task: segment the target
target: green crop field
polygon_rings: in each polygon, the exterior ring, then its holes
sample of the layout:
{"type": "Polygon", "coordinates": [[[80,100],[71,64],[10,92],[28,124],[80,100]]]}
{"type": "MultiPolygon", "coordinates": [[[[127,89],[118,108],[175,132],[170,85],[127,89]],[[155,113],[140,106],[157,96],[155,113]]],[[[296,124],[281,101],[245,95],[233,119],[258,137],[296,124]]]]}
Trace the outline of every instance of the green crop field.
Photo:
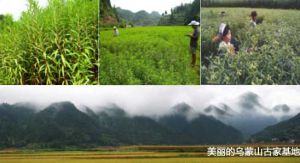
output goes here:
{"type": "Polygon", "coordinates": [[[113,33],[112,30],[100,31],[100,76],[99,74],[100,84],[105,85],[110,84],[114,85],[135,84],[151,84],[155,85],[159,84],[166,85],[173,85],[186,84],[197,85],[200,83],[199,60],[199,56],[197,56],[197,65],[192,69],[191,62],[191,55],[189,49],[189,38],[184,36],[194,30],[190,27],[184,26],[181,27],[177,26],[173,27],[137,27],[124,29],[120,29],[120,37],[113,37],[113,33]]]}
{"type": "Polygon", "coordinates": [[[105,163],[154,163],[152,162],[159,163],[202,163],[200,162],[209,163],[247,163],[251,162],[260,163],[298,163],[299,159],[300,158],[167,158],[142,159],[92,159],[94,158],[88,159],[67,159],[63,158],[59,159],[52,158],[54,159],[38,159],[34,158],[32,159],[28,158],[30,159],[0,159],[1,162],[10,163],[41,163],[39,162],[48,163],[100,163],[98,162],[105,163]]]}
{"type": "MultiPolygon", "coordinates": [[[[0,162],[11,163],[40,163],[38,162],[49,163],[51,162],[60,163],[70,162],[75,163],[94,163],[98,162],[105,163],[150,163],[154,162],[163,163],[197,163],[201,162],[224,163],[242,163],[246,162],[269,163],[295,163],[299,161],[299,157],[207,157],[207,146],[129,146],[127,147],[104,147],[92,149],[84,151],[69,151],[35,150],[21,150],[9,149],[0,151],[0,162]]],[[[284,145],[251,145],[254,147],[284,147],[284,145]]],[[[234,147],[245,147],[248,145],[231,145],[234,147]]],[[[298,147],[297,145],[293,145],[290,147],[298,147]]]]}
{"type": "Polygon", "coordinates": [[[300,17],[300,10],[262,9],[238,8],[202,8],[202,40],[201,45],[202,61],[202,65],[210,65],[208,66],[202,66],[202,84],[288,84],[300,84],[300,52],[299,47],[300,41],[299,37],[300,29],[300,24],[298,20],[300,17]],[[223,22],[229,24],[232,35],[240,41],[240,51],[233,57],[228,56],[222,57],[217,57],[217,48],[218,44],[212,43],[212,39],[217,33],[219,25],[223,22]],[[250,19],[249,15],[252,10],[258,11],[258,21],[263,22],[255,28],[250,27],[250,19]],[[220,16],[220,11],[225,11],[225,16],[220,16]]]}
{"type": "Polygon", "coordinates": [[[98,53],[97,49],[98,45],[98,0],[48,0],[49,4],[47,7],[40,7],[36,0],[28,0],[29,4],[28,10],[24,12],[19,20],[12,20],[11,16],[7,15],[5,20],[0,21],[0,84],[8,84],[17,85],[21,84],[32,85],[53,84],[57,85],[78,84],[98,84],[98,53]]]}
{"type": "Polygon", "coordinates": [[[39,162],[48,163],[65,163],[69,162],[76,163],[94,163],[98,162],[105,163],[150,163],[154,162],[161,163],[197,163],[201,162],[224,163],[242,163],[246,162],[267,163],[295,163],[299,161],[299,158],[295,157],[273,157],[275,158],[265,157],[206,157],[205,154],[198,153],[184,152],[138,152],[134,151],[130,152],[109,152],[93,151],[89,152],[85,151],[68,151],[62,152],[45,152],[23,153],[5,153],[0,154],[0,162],[11,163],[41,163],[39,162]]]}

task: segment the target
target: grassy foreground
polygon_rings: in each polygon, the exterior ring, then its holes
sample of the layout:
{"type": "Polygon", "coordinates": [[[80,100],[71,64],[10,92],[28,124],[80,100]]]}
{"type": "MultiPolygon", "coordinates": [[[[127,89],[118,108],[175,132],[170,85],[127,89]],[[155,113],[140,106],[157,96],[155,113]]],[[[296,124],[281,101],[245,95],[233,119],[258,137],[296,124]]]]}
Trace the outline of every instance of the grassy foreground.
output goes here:
{"type": "Polygon", "coordinates": [[[182,158],[160,159],[104,159],[100,160],[94,159],[66,159],[63,158],[59,159],[0,159],[0,161],[2,161],[8,163],[41,163],[39,162],[48,163],[65,163],[69,162],[76,163],[99,163],[97,162],[106,163],[154,163],[152,162],[161,163],[200,163],[198,162],[211,163],[246,163],[250,162],[261,163],[297,163],[299,160],[299,158],[182,158]]]}
{"type": "MultiPolygon", "coordinates": [[[[98,162],[105,163],[151,163],[155,162],[160,163],[197,163],[201,162],[224,163],[242,163],[246,162],[267,163],[295,163],[299,161],[299,157],[207,157],[207,146],[135,146],[128,147],[121,147],[113,148],[115,147],[101,148],[93,149],[89,151],[51,151],[43,150],[39,151],[33,150],[11,150],[11,149],[0,151],[0,162],[11,163],[37,163],[41,162],[46,163],[64,163],[68,162],[77,163],[94,163],[98,162]]],[[[279,147],[283,145],[266,145],[272,147],[279,146],[279,147]]],[[[267,147],[265,146],[258,145],[261,147],[267,147]]],[[[237,147],[235,144],[233,147],[237,147]]]]}
{"type": "Polygon", "coordinates": [[[115,85],[134,84],[154,84],[171,85],[188,84],[199,85],[200,81],[199,62],[199,55],[197,60],[197,64],[194,69],[191,66],[191,55],[189,49],[189,38],[184,35],[192,32],[192,28],[187,26],[177,27],[171,26],[173,27],[137,27],[124,29],[120,29],[120,37],[114,37],[112,30],[102,31],[100,33],[100,68],[101,66],[100,75],[100,84],[106,85],[109,84],[115,85]]]}

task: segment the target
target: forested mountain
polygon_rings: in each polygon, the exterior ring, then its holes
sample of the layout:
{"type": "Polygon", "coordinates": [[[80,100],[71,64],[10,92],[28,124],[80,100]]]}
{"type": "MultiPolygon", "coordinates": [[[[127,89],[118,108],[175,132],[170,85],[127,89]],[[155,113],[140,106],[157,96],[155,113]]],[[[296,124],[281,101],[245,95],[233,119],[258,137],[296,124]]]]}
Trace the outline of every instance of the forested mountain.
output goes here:
{"type": "Polygon", "coordinates": [[[266,128],[262,131],[256,134],[251,137],[252,141],[257,142],[272,142],[276,143],[280,142],[289,143],[300,143],[300,112],[299,114],[292,118],[288,120],[284,121],[272,126],[266,128]]]}
{"type": "Polygon", "coordinates": [[[123,23],[127,24],[131,24],[135,26],[152,26],[157,25],[160,19],[161,15],[157,12],[153,11],[152,13],[149,13],[143,10],[139,11],[135,13],[129,10],[121,9],[119,6],[117,9],[116,7],[117,14],[118,12],[118,16],[123,22],[123,23]]]}
{"type": "Polygon", "coordinates": [[[300,132],[300,114],[294,117],[295,113],[294,109],[285,104],[276,105],[271,108],[264,106],[260,98],[256,93],[248,92],[241,95],[233,105],[219,104],[211,105],[205,108],[201,111],[197,111],[192,107],[185,103],[180,103],[170,108],[163,114],[152,116],[131,115],[120,107],[114,104],[91,108],[83,106],[78,109],[75,105],[70,102],[65,102],[53,103],[46,107],[43,107],[29,103],[5,104],[7,103],[0,104],[0,148],[16,147],[35,148],[67,148],[71,147],[80,148],[87,148],[101,146],[151,145],[190,145],[213,144],[236,144],[243,143],[247,139],[257,143],[262,142],[299,142],[300,132]]]}
{"type": "Polygon", "coordinates": [[[28,124],[27,133],[25,137],[28,144],[36,144],[42,147],[54,147],[58,148],[68,146],[79,146],[92,145],[97,142],[99,143],[101,142],[100,135],[102,131],[99,125],[94,121],[87,115],[77,109],[72,103],[68,102],[63,102],[61,103],[56,103],[52,104],[43,110],[36,114],[28,124]]]}
{"type": "Polygon", "coordinates": [[[110,26],[118,24],[123,26],[127,24],[128,25],[142,26],[165,25],[184,25],[188,24],[191,20],[195,20],[200,21],[200,0],[195,0],[189,4],[182,4],[172,9],[170,13],[164,13],[161,15],[157,12],[153,11],[152,13],[147,13],[146,11],[142,10],[135,13],[129,10],[122,9],[118,7],[119,8],[113,8],[109,0],[100,0],[100,25],[105,26],[110,26]]]}
{"type": "Polygon", "coordinates": [[[188,4],[182,4],[172,9],[171,8],[171,13],[164,13],[161,18],[159,24],[160,25],[181,25],[188,24],[190,21],[195,20],[200,21],[200,0],[194,0],[192,3],[188,4]]]}
{"type": "Polygon", "coordinates": [[[202,0],[201,3],[202,7],[247,7],[266,8],[275,8],[294,9],[299,9],[300,7],[300,1],[298,0],[202,0]]]}
{"type": "Polygon", "coordinates": [[[16,147],[25,145],[26,141],[24,135],[27,134],[27,129],[31,119],[32,118],[34,117],[35,111],[32,106],[26,105],[22,105],[16,104],[12,105],[6,104],[1,104],[0,107],[0,147],[16,146],[16,147]]]}
{"type": "Polygon", "coordinates": [[[84,112],[79,110],[70,102],[53,103],[40,111],[31,105],[27,104],[17,104],[13,105],[5,104],[0,104],[0,148],[15,147],[42,148],[90,147],[103,146],[138,145],[186,145],[209,144],[229,144],[242,142],[242,134],[234,128],[226,125],[212,117],[196,113],[193,110],[188,104],[180,104],[170,109],[170,114],[162,116],[157,119],[144,116],[131,116],[118,106],[114,105],[98,108],[99,111],[94,111],[88,108],[84,112]]]}
{"type": "Polygon", "coordinates": [[[223,144],[242,143],[243,139],[242,134],[237,130],[230,126],[228,126],[212,117],[201,114],[195,112],[192,107],[184,103],[181,103],[171,108],[171,113],[159,118],[159,123],[161,124],[169,130],[176,134],[179,140],[183,141],[182,145],[183,144],[187,144],[191,145],[196,144],[223,144]]]}
{"type": "Polygon", "coordinates": [[[100,3],[100,26],[110,26],[115,25],[119,23],[119,19],[118,18],[115,10],[112,6],[110,0],[101,0],[99,1],[100,3]]]}

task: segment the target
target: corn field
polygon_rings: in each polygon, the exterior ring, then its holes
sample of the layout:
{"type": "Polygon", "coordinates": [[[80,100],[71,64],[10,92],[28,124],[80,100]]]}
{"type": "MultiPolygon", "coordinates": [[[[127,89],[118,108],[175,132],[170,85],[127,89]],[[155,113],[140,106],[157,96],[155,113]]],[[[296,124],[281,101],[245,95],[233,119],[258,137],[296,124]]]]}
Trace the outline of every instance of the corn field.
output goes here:
{"type": "Polygon", "coordinates": [[[97,47],[98,37],[97,33],[98,13],[98,0],[48,0],[48,6],[44,8],[40,7],[37,1],[33,0],[28,0],[29,7],[27,11],[23,12],[21,18],[9,25],[5,25],[0,32],[0,84],[27,85],[61,85],[98,84],[98,52],[97,47]]]}

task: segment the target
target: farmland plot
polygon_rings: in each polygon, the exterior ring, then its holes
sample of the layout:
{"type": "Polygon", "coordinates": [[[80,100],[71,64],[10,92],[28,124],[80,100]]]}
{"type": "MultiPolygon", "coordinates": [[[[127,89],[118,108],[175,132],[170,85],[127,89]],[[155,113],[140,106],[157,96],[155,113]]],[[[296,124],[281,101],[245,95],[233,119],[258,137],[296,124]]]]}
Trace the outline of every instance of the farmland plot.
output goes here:
{"type": "Polygon", "coordinates": [[[191,55],[189,51],[189,38],[184,35],[192,32],[191,27],[136,27],[134,28],[120,29],[120,36],[114,38],[112,30],[104,30],[100,32],[100,76],[100,84],[106,85],[109,84],[115,85],[134,84],[151,84],[155,85],[160,84],[165,85],[170,84],[168,85],[190,84],[197,85],[200,83],[199,58],[197,60],[197,65],[193,68],[191,65],[191,55]]]}

